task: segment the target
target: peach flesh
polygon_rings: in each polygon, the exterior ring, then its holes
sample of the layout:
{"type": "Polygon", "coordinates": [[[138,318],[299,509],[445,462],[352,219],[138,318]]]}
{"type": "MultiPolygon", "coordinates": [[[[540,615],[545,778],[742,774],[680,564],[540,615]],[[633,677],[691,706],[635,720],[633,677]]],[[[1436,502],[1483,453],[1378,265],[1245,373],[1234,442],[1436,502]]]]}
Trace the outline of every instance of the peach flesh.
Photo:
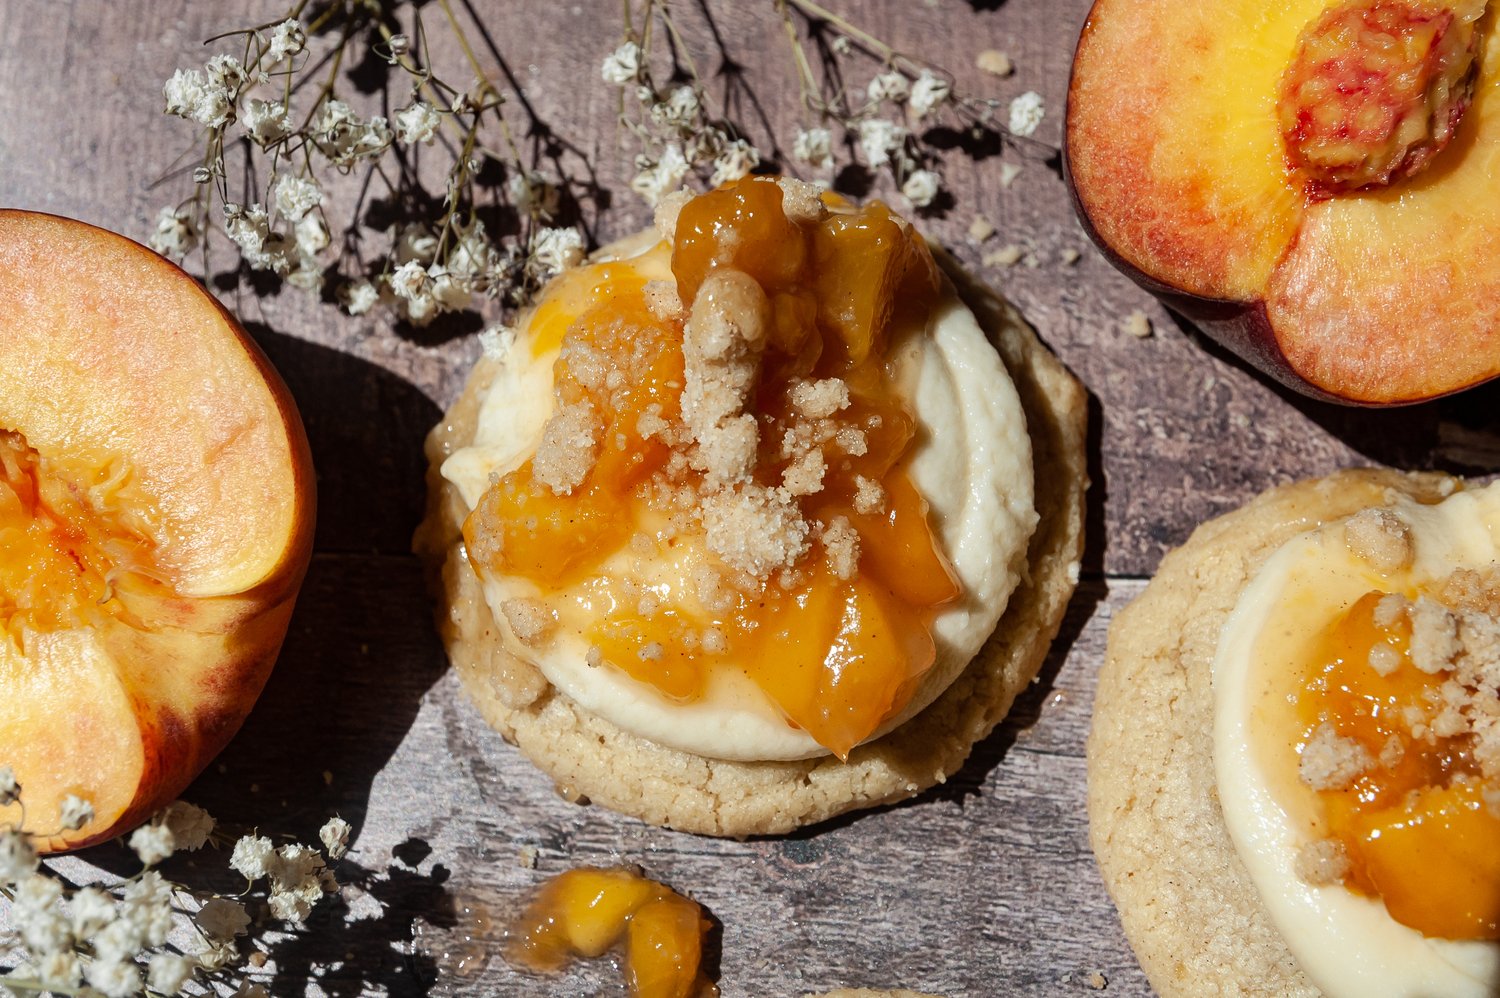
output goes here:
{"type": "Polygon", "coordinates": [[[1500,375],[1500,267],[1487,266],[1488,248],[1500,235],[1500,202],[1489,196],[1488,178],[1500,160],[1500,48],[1492,15],[1476,22],[1481,41],[1472,102],[1448,145],[1420,173],[1383,190],[1346,193],[1315,203],[1288,162],[1276,109],[1281,83],[1301,33],[1329,6],[1322,0],[1298,0],[1282,5],[1096,1],[1075,53],[1066,124],[1066,173],[1083,225],[1118,267],[1248,362],[1305,395],[1361,405],[1405,404],[1457,391],[1500,375]]]}
{"type": "MultiPolygon", "coordinates": [[[[0,613],[15,626],[0,636],[0,765],[12,765],[23,787],[27,829],[43,834],[45,851],[84,846],[119,834],[175,797],[227,742],[253,705],[274,663],[310,553],[315,508],[310,456],[299,416],[282,382],[236,321],[190,277],[149,250],[112,233],[70,219],[0,209],[0,422],[12,454],[34,454],[31,478],[9,467],[0,492],[20,496],[38,478],[78,502],[8,508],[0,528],[22,541],[4,557],[40,559],[60,582],[42,587],[56,603],[47,614],[18,614],[22,573],[0,571],[0,613]],[[105,587],[103,600],[82,600],[66,586],[68,562],[92,565],[105,587]],[[69,793],[91,800],[96,818],[78,831],[61,833],[60,802],[69,793]],[[118,502],[99,501],[119,479],[118,502]]],[[[0,821],[15,821],[20,812],[0,809],[0,821]]]]}

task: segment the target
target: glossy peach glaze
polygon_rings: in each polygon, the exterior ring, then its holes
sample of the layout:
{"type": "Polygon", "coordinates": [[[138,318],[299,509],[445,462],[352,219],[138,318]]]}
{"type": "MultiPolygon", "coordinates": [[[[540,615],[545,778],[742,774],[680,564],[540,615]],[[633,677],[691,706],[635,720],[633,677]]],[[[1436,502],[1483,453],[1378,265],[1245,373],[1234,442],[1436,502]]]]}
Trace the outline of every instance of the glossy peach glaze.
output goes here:
{"type": "MultiPolygon", "coordinates": [[[[837,578],[818,542],[790,572],[736,592],[732,608],[719,614],[669,602],[647,616],[624,597],[602,601],[618,607],[586,635],[605,660],[679,703],[702,697],[712,668],[741,668],[794,723],[841,758],[906,706],[936,655],[930,627],[936,611],[961,591],[927,521],[927,505],[905,469],[916,428],[910,406],[897,389],[889,347],[899,336],[923,327],[936,302],[940,279],[924,241],[879,203],[799,224],[782,209],[782,189],[771,179],[749,178],[687,202],[677,224],[671,267],[685,310],[709,272],[724,265],[744,272],[761,284],[771,305],[771,327],[754,398],[761,444],[756,480],[774,487],[789,462],[775,450],[799,419],[791,400],[792,384],[805,379],[842,378],[852,403],[837,416],[841,424],[863,432],[863,447],[828,443],[823,490],[797,500],[808,521],[846,517],[859,535],[861,557],[852,578],[837,578]],[[855,506],[861,477],[881,484],[886,497],[882,511],[861,513],[855,506]]],[[[589,395],[604,424],[597,462],[581,486],[561,496],[535,482],[529,462],[491,487],[464,527],[471,558],[482,557],[493,572],[523,576],[550,590],[585,582],[597,593],[608,593],[614,581],[598,575],[601,562],[672,512],[654,507],[649,481],[667,466],[672,451],[657,438],[641,434],[644,413],[678,420],[684,379],[683,322],[656,316],[647,306],[643,280],[625,263],[588,266],[568,278],[595,303],[558,338],[584,343],[609,356],[628,376],[617,390],[590,393],[559,360],[554,372],[561,402],[589,395]]],[[[543,302],[532,334],[555,345],[558,334],[543,302]]],[[[702,483],[700,472],[679,470],[678,484],[702,483]]]]}
{"type": "Polygon", "coordinates": [[[713,990],[700,969],[703,939],[711,925],[698,905],[662,885],[622,869],[575,868],[546,882],[507,930],[507,959],[515,965],[540,973],[557,972],[575,957],[596,958],[622,943],[627,989],[632,998],[689,998],[713,990]]]}
{"type": "Polygon", "coordinates": [[[1318,792],[1323,833],[1342,843],[1352,863],[1345,884],[1358,892],[1381,899],[1394,919],[1429,936],[1451,939],[1500,939],[1500,818],[1486,807],[1467,737],[1414,737],[1410,717],[1430,717],[1436,712],[1441,678],[1422,673],[1409,658],[1410,625],[1404,616],[1389,627],[1376,624],[1375,607],[1382,594],[1374,591],[1360,599],[1326,631],[1305,668],[1294,708],[1304,744],[1320,723],[1331,723],[1341,736],[1356,739],[1377,762],[1345,789],[1318,792]],[[1383,640],[1399,653],[1399,665],[1385,677],[1369,665],[1371,648],[1383,640]],[[1399,760],[1390,747],[1392,738],[1400,744],[1399,760]]]}
{"type": "Polygon", "coordinates": [[[104,616],[125,616],[123,604],[115,598],[125,586],[159,587],[138,572],[152,570],[155,542],[133,509],[145,508],[139,498],[129,499],[128,475],[121,468],[71,469],[65,474],[55,462],[44,461],[19,433],[0,430],[0,627],[19,648],[26,632],[50,632],[92,625],[104,616]]]}

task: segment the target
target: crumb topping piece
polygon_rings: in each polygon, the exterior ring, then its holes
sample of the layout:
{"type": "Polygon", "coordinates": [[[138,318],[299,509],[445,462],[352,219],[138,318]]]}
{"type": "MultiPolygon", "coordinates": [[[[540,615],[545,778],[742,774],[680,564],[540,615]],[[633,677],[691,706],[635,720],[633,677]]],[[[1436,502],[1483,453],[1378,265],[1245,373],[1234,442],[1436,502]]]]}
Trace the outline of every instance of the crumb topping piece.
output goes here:
{"type": "Polygon", "coordinates": [[[1299,763],[1299,776],[1305,784],[1315,790],[1343,790],[1372,767],[1373,761],[1369,753],[1360,742],[1352,738],[1340,736],[1332,725],[1325,722],[1318,727],[1304,746],[1299,763]]]}
{"type": "Polygon", "coordinates": [[[567,495],[580,485],[594,466],[601,421],[593,404],[585,400],[561,406],[545,424],[541,441],[533,459],[533,472],[537,481],[547,486],[556,495],[567,495]]]}
{"type": "Polygon", "coordinates": [[[702,513],[707,546],[729,566],[756,579],[768,579],[776,569],[792,567],[808,550],[809,526],[790,492],[783,488],[769,488],[753,483],[722,487],[702,499],[702,513]]]}
{"type": "Polygon", "coordinates": [[[550,635],[557,622],[555,611],[539,600],[523,598],[514,598],[501,603],[501,610],[512,631],[521,642],[528,645],[536,645],[550,635]]]}
{"type": "Polygon", "coordinates": [[[1345,524],[1345,540],[1350,552],[1382,573],[1387,574],[1405,569],[1411,564],[1414,554],[1410,528],[1402,518],[1390,509],[1373,508],[1364,510],[1349,519],[1345,524]]]}
{"type": "Polygon", "coordinates": [[[1341,883],[1351,870],[1351,861],[1342,843],[1335,839],[1327,838],[1307,843],[1298,853],[1294,862],[1294,871],[1300,880],[1312,886],[1327,886],[1341,883]]]}
{"type": "Polygon", "coordinates": [[[682,404],[683,419],[697,447],[697,465],[706,472],[711,489],[748,481],[755,466],[759,430],[754,416],[745,411],[757,382],[769,321],[769,302],[762,288],[748,275],[735,269],[717,269],[705,279],[692,305],[684,336],[685,382],[682,404]]]}

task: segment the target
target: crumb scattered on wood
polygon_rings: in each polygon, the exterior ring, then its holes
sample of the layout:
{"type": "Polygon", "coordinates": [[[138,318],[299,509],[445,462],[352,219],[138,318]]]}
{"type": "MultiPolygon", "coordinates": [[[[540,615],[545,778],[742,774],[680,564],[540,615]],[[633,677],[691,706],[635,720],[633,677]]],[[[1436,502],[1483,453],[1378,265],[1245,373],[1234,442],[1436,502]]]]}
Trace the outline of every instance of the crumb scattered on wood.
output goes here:
{"type": "Polygon", "coordinates": [[[1002,163],[1000,167],[999,180],[1002,188],[1009,188],[1022,170],[1021,165],[1010,163],[1002,163]]]}
{"type": "Polygon", "coordinates": [[[1008,244],[999,249],[985,254],[982,258],[983,265],[989,267],[1001,266],[1008,267],[1013,266],[1022,259],[1024,252],[1022,248],[1015,244],[1008,244]]]}
{"type": "Polygon", "coordinates": [[[990,238],[995,233],[995,228],[991,222],[982,216],[975,216],[968,229],[968,238],[975,243],[981,243],[990,238]]]}
{"type": "Polygon", "coordinates": [[[982,71],[998,77],[1006,77],[1014,73],[1014,66],[1008,54],[1000,50],[994,49],[988,49],[979,53],[976,59],[976,66],[982,71]]]}
{"type": "Polygon", "coordinates": [[[1123,322],[1124,331],[1131,336],[1140,339],[1149,338],[1153,333],[1151,321],[1144,311],[1138,309],[1131,312],[1123,322]]]}
{"type": "Polygon", "coordinates": [[[1061,259],[1064,265],[1071,266],[1077,263],[1081,256],[1080,252],[1076,249],[1072,248],[1066,248],[1061,255],[1061,259]]]}

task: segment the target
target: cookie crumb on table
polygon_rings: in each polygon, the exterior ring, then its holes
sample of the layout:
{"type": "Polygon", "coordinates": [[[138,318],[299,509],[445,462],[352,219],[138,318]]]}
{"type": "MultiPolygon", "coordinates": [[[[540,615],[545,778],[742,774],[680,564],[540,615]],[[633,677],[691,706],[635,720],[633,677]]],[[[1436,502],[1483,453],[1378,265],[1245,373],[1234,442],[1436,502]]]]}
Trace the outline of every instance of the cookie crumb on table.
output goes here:
{"type": "Polygon", "coordinates": [[[995,232],[995,227],[990,221],[982,216],[975,216],[971,222],[967,232],[969,240],[975,243],[981,243],[990,238],[995,232]]]}
{"type": "Polygon", "coordinates": [[[1153,332],[1151,321],[1144,311],[1138,309],[1131,312],[1125,319],[1123,323],[1123,328],[1126,333],[1138,339],[1149,338],[1153,332]]]}
{"type": "Polygon", "coordinates": [[[996,49],[988,49],[979,53],[976,59],[976,65],[980,70],[998,77],[1005,77],[1011,75],[1014,70],[1014,66],[1007,53],[996,49]]]}
{"type": "Polygon", "coordinates": [[[983,266],[1012,266],[1019,262],[1024,253],[1023,249],[1015,244],[1008,244],[995,251],[985,254],[982,259],[983,266]]]}

